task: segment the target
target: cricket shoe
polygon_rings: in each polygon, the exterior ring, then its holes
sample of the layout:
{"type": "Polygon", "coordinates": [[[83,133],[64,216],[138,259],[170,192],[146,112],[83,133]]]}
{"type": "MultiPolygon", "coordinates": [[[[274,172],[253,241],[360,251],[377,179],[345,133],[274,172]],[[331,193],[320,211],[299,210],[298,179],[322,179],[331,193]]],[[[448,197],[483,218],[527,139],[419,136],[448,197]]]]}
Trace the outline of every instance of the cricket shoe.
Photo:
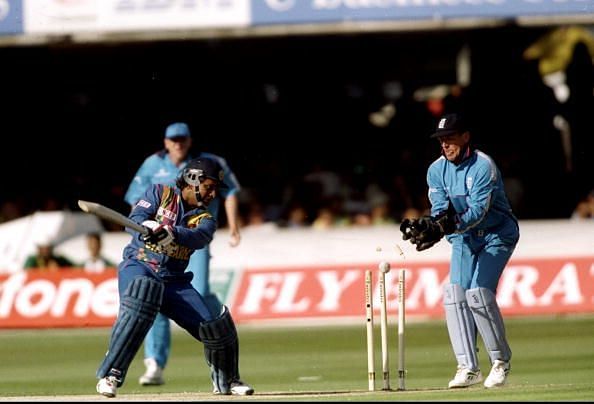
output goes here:
{"type": "Polygon", "coordinates": [[[144,362],[146,369],[145,373],[139,378],[139,384],[144,386],[151,385],[161,385],[165,383],[163,376],[163,368],[160,367],[154,358],[145,358],[144,362]]]}
{"type": "Polygon", "coordinates": [[[484,383],[485,388],[490,388],[499,387],[503,386],[506,382],[507,377],[511,368],[510,364],[511,363],[499,360],[495,360],[493,363],[492,368],[489,374],[484,383]]]}
{"type": "Polygon", "coordinates": [[[448,383],[448,388],[461,388],[468,387],[481,382],[482,380],[482,375],[479,369],[475,370],[474,371],[466,367],[462,366],[458,366],[456,374],[454,378],[448,383]]]}
{"type": "MultiPolygon", "coordinates": [[[[240,380],[236,380],[230,384],[230,390],[227,394],[243,396],[250,395],[254,394],[254,389],[248,384],[240,380]]],[[[217,387],[214,386],[213,393],[217,395],[222,394],[226,393],[221,393],[217,387]]]]}
{"type": "Polygon", "coordinates": [[[99,380],[96,386],[96,389],[98,393],[106,397],[112,398],[116,396],[117,392],[117,388],[118,380],[113,376],[108,376],[99,380]]]}

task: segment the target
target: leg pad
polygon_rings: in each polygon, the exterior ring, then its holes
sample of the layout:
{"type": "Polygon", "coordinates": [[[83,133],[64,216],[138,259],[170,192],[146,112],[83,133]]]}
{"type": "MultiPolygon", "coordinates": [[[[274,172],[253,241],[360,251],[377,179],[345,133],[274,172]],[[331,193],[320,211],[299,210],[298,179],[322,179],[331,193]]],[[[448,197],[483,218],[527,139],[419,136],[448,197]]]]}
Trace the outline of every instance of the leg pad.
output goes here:
{"type": "Polygon", "coordinates": [[[446,322],[451,343],[458,365],[466,367],[472,370],[478,370],[478,360],[476,350],[476,329],[473,318],[467,303],[464,291],[460,285],[456,284],[447,284],[444,288],[444,303],[446,318],[446,322]]]}
{"type": "Polygon", "coordinates": [[[480,287],[478,288],[468,289],[466,292],[467,301],[490,358],[492,363],[496,360],[507,362],[511,359],[511,351],[506,339],[503,319],[494,294],[490,289],[480,287]]]}
{"type": "Polygon", "coordinates": [[[115,376],[118,381],[118,387],[122,385],[127,371],[130,364],[141,345],[159,310],[163,296],[164,287],[162,283],[150,277],[142,276],[132,280],[121,298],[120,307],[117,320],[113,327],[108,352],[97,372],[97,377],[101,379],[106,376],[115,376]]]}
{"type": "Polygon", "coordinates": [[[222,314],[214,320],[202,323],[199,332],[199,336],[204,345],[204,351],[206,360],[211,370],[211,376],[214,387],[222,394],[229,394],[231,381],[239,380],[238,359],[239,361],[239,348],[237,332],[233,320],[227,307],[225,306],[222,314]]]}

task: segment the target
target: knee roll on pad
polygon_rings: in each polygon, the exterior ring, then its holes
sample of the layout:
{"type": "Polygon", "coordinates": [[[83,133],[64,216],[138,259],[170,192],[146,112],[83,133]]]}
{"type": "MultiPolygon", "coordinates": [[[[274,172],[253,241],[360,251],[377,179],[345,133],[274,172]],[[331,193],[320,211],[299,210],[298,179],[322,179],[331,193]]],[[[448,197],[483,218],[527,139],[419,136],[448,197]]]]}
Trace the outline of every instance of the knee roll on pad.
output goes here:
{"type": "Polygon", "coordinates": [[[202,323],[199,330],[199,336],[204,345],[204,350],[206,361],[211,370],[211,376],[214,386],[223,394],[228,394],[231,382],[239,379],[238,359],[239,355],[239,349],[237,331],[233,320],[227,307],[224,306],[223,312],[220,316],[213,320],[202,323]]]}
{"type": "Polygon", "coordinates": [[[159,311],[163,296],[164,287],[162,283],[152,278],[144,276],[133,279],[122,296],[118,317],[112,331],[109,349],[103,362],[97,372],[97,377],[102,378],[108,375],[115,375],[119,381],[119,385],[123,384],[127,370],[159,311]]]}
{"type": "Polygon", "coordinates": [[[444,304],[447,328],[452,346],[458,365],[463,365],[473,369],[478,369],[478,360],[476,350],[476,329],[473,318],[467,303],[464,291],[460,285],[456,284],[446,284],[444,288],[444,304]]]}
{"type": "Polygon", "coordinates": [[[511,351],[507,342],[503,320],[500,310],[497,303],[495,294],[490,289],[480,287],[467,290],[466,293],[467,300],[473,316],[488,352],[491,362],[495,360],[509,361],[511,358],[511,351]]]}

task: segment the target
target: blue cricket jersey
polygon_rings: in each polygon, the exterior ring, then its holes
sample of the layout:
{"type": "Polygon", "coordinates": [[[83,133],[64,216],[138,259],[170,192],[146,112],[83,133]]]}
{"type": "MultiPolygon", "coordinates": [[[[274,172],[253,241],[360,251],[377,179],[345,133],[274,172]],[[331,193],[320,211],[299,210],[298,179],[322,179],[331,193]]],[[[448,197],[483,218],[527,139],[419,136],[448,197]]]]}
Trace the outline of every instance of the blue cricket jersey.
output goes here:
{"type": "Polygon", "coordinates": [[[447,160],[443,155],[432,163],[427,171],[428,196],[431,203],[431,215],[434,216],[448,209],[450,201],[456,212],[456,233],[463,233],[472,229],[489,231],[507,223],[511,221],[517,222],[510,205],[505,194],[503,183],[499,170],[491,158],[481,151],[468,149],[465,158],[457,165],[447,160]]]}
{"type": "Polygon", "coordinates": [[[212,241],[217,226],[216,221],[210,213],[204,209],[191,207],[185,203],[178,188],[160,184],[150,186],[131,211],[129,218],[135,222],[141,224],[147,220],[155,221],[160,224],[172,226],[174,241],[166,247],[144,242],[141,233],[127,229],[133,236],[129,244],[123,249],[123,260],[132,259],[144,262],[159,276],[178,275],[184,272],[188,264],[191,254],[196,250],[205,247],[212,241]]]}

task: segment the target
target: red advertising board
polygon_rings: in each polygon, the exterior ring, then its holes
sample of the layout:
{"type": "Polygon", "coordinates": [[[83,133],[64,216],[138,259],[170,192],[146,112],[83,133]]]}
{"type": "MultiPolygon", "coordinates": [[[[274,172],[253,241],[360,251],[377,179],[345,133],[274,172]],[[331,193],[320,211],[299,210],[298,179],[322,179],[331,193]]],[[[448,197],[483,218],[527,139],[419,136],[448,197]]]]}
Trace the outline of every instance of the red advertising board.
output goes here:
{"type": "MultiPolygon", "coordinates": [[[[240,321],[272,319],[329,317],[365,317],[364,294],[364,274],[366,269],[377,269],[375,264],[350,266],[346,265],[311,268],[252,269],[244,272],[233,306],[234,317],[240,321]]],[[[501,277],[497,292],[497,298],[504,315],[527,315],[594,312],[594,257],[563,259],[519,260],[511,261],[501,277]]],[[[406,265],[405,303],[407,316],[432,317],[443,317],[442,298],[442,287],[448,280],[448,263],[443,262],[406,265]]],[[[388,313],[397,313],[397,278],[398,263],[392,263],[392,271],[386,275],[386,298],[388,313]]],[[[379,308],[378,279],[379,271],[374,271],[374,307],[379,308]]]]}
{"type": "Polygon", "coordinates": [[[55,272],[37,271],[22,271],[9,276],[0,276],[0,328],[70,327],[103,326],[111,326],[117,314],[119,302],[116,269],[109,269],[100,274],[89,274],[80,269],[61,269],[55,272]]]}
{"type": "MultiPolygon", "coordinates": [[[[367,269],[374,269],[374,306],[379,309],[378,278],[377,263],[366,265],[309,266],[269,268],[246,268],[233,277],[234,284],[227,299],[237,323],[284,320],[298,320],[303,321],[319,319],[329,322],[342,319],[364,318],[364,276],[367,269]]],[[[115,269],[93,275],[74,269],[51,273],[32,271],[0,276],[0,328],[111,326],[118,309],[117,279],[115,269]]],[[[497,298],[504,315],[524,315],[578,313],[594,313],[594,256],[574,258],[512,260],[504,271],[497,290],[497,298]]],[[[442,299],[442,286],[447,282],[448,262],[412,263],[392,262],[392,271],[386,275],[386,298],[389,315],[397,313],[397,271],[403,267],[406,272],[406,318],[439,318],[443,316],[442,299]]]]}

